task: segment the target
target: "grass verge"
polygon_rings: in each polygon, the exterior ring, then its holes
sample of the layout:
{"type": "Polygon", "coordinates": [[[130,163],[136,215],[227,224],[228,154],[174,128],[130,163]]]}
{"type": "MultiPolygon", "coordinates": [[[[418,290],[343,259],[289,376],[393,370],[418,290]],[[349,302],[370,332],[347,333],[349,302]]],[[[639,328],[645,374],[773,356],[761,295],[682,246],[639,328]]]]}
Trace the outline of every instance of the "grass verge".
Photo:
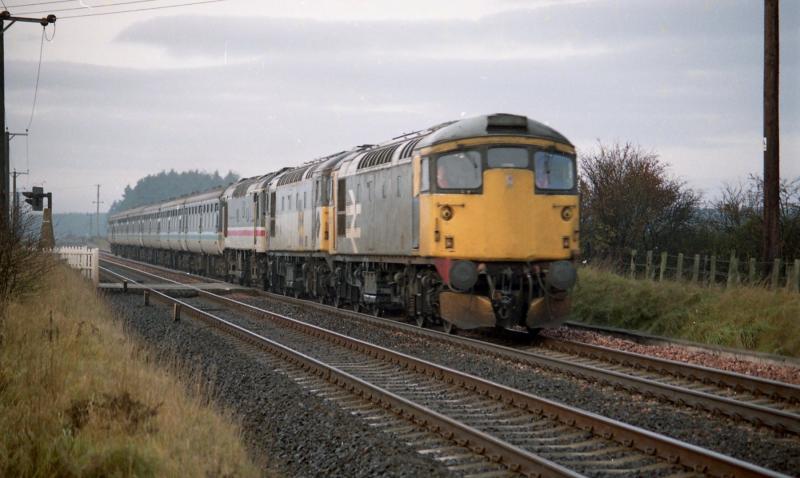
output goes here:
{"type": "Polygon", "coordinates": [[[798,357],[800,353],[800,294],[756,288],[739,287],[730,289],[700,287],[668,281],[662,282],[628,279],[595,267],[584,267],[579,270],[579,281],[574,293],[572,319],[590,324],[611,326],[704,343],[798,357]]]}
{"type": "Polygon", "coordinates": [[[122,328],[88,282],[64,266],[56,266],[44,280],[44,286],[36,296],[19,299],[10,303],[4,323],[0,323],[0,476],[58,476],[62,477],[139,476],[175,476],[240,477],[259,476],[258,469],[247,456],[240,431],[231,416],[209,406],[208,394],[199,383],[181,383],[165,368],[157,366],[147,352],[124,334],[122,328]]]}

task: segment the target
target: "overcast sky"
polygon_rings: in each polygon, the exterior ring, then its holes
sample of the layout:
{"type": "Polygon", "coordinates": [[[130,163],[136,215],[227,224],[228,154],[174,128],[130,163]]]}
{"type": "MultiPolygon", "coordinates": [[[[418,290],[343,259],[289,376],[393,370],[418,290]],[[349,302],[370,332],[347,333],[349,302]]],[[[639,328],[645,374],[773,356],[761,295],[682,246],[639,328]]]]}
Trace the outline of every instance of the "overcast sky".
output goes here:
{"type": "MultiPolygon", "coordinates": [[[[67,19],[72,15],[182,3],[187,0],[154,0],[129,6],[55,12],[60,18],[44,47],[36,111],[28,137],[11,141],[12,166],[32,173],[20,179],[20,189],[42,184],[53,192],[57,212],[94,210],[95,184],[100,182],[103,211],[140,177],[166,169],[196,169],[254,175],[464,116],[498,112],[523,114],[553,126],[585,152],[600,142],[631,141],[660,154],[675,174],[712,199],[724,182],[736,182],[762,169],[763,1],[662,1],[618,0],[556,1],[539,0],[383,1],[328,0],[293,2],[241,0],[138,13],[67,19]]],[[[783,0],[781,4],[781,176],[800,177],[800,2],[783,0]]],[[[13,133],[25,130],[30,117],[42,29],[38,24],[17,24],[5,33],[7,125],[13,133]]],[[[48,11],[120,2],[124,0],[87,0],[43,5],[48,11]]],[[[34,0],[3,0],[14,15],[42,11],[42,6],[14,7],[34,0]]]]}

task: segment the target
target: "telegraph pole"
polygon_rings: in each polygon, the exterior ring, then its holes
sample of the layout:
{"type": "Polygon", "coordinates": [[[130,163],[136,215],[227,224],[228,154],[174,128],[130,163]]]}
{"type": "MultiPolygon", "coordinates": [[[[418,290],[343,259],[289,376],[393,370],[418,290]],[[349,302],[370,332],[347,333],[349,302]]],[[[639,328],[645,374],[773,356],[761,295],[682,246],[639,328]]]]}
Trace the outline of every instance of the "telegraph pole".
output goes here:
{"type": "Polygon", "coordinates": [[[763,105],[764,109],[763,118],[764,137],[763,142],[764,193],[763,222],[764,226],[762,252],[764,260],[771,261],[780,256],[779,195],[780,180],[779,163],[779,0],[765,0],[764,21],[764,60],[763,105]]]}
{"type": "MultiPolygon", "coordinates": [[[[16,180],[19,175],[25,175],[30,174],[28,170],[23,172],[15,170],[11,173],[13,179],[12,211],[12,225],[16,228],[19,213],[18,204],[18,198],[16,180]]],[[[11,133],[6,131],[5,135],[6,139],[6,145],[10,148],[10,141],[17,136],[28,136],[28,133],[11,133]]],[[[6,164],[6,169],[10,166],[10,154],[7,154],[8,161],[6,164]]]]}
{"type": "Polygon", "coordinates": [[[102,201],[100,201],[100,189],[101,185],[96,183],[96,201],[93,202],[96,204],[96,237],[100,237],[99,229],[101,228],[99,226],[100,222],[99,218],[100,210],[100,204],[102,204],[102,201]]]}
{"type": "MultiPolygon", "coordinates": [[[[7,11],[3,11],[0,15],[0,132],[6,133],[5,112],[5,98],[4,94],[5,90],[4,71],[4,39],[5,33],[15,22],[34,23],[38,23],[44,27],[51,23],[56,23],[56,15],[51,15],[41,18],[30,18],[13,16],[7,11]],[[9,22],[7,26],[5,22],[9,22]]],[[[9,147],[7,134],[2,134],[2,145],[0,145],[0,173],[3,177],[0,181],[0,227],[8,228],[9,200],[9,147]]]]}
{"type": "Polygon", "coordinates": [[[15,168],[12,173],[13,179],[13,210],[12,223],[15,227],[18,223],[19,215],[19,202],[17,190],[17,177],[21,175],[28,175],[30,170],[22,171],[17,171],[15,168]]]}

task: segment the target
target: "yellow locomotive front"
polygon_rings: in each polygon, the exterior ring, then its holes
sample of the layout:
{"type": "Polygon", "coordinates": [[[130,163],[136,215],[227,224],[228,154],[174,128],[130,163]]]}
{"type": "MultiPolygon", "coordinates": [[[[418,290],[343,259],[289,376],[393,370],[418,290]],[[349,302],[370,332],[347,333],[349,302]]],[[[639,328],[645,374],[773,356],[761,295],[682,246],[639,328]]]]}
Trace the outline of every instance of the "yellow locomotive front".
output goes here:
{"type": "Polygon", "coordinates": [[[418,252],[421,257],[431,258],[444,285],[439,295],[439,310],[446,327],[474,328],[494,326],[535,329],[556,325],[564,319],[569,307],[568,293],[577,279],[573,263],[579,251],[578,204],[575,150],[568,140],[551,128],[522,116],[499,114],[463,120],[441,129],[422,142],[414,161],[416,214],[418,218],[418,252]]]}

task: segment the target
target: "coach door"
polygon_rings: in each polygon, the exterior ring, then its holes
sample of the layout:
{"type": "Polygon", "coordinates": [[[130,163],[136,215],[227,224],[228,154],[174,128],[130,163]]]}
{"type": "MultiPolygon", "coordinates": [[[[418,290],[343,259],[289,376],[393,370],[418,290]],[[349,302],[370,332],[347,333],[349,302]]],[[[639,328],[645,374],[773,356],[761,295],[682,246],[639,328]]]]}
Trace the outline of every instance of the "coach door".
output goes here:
{"type": "Polygon", "coordinates": [[[270,219],[269,230],[269,234],[270,238],[274,237],[276,233],[275,228],[276,230],[276,192],[274,191],[270,193],[269,206],[269,215],[270,219]]]}
{"type": "Polygon", "coordinates": [[[228,232],[228,207],[227,202],[221,200],[220,215],[220,219],[219,223],[222,225],[222,229],[223,237],[227,238],[228,232]]]}

